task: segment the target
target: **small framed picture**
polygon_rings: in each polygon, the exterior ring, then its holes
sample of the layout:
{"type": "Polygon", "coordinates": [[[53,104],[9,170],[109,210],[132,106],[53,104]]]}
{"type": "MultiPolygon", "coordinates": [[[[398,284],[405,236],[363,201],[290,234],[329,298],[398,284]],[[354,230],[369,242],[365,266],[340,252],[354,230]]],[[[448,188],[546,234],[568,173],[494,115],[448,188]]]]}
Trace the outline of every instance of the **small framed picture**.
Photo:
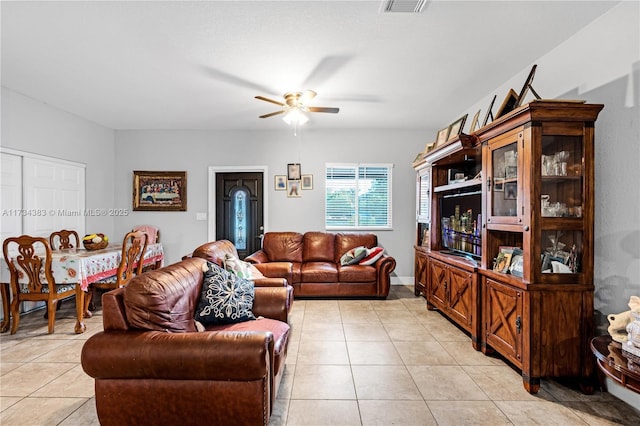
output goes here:
{"type": "Polygon", "coordinates": [[[510,89],[502,104],[498,110],[495,117],[496,119],[501,117],[507,114],[516,108],[516,106],[518,103],[518,94],[512,89],[510,89]]]}
{"type": "Polygon", "coordinates": [[[446,127],[438,131],[437,138],[435,144],[436,148],[437,147],[441,146],[446,143],[448,139],[449,131],[450,127],[446,127]]]}
{"type": "Polygon", "coordinates": [[[313,188],[313,175],[311,174],[306,174],[301,176],[301,189],[304,190],[312,190],[313,188]]]}
{"type": "Polygon", "coordinates": [[[486,112],[485,115],[482,125],[483,126],[487,125],[489,123],[489,119],[490,117],[492,122],[494,118],[492,111],[493,106],[498,95],[494,95],[486,112]]]}
{"type": "Polygon", "coordinates": [[[481,110],[478,110],[472,119],[469,130],[469,134],[473,133],[476,129],[478,126],[478,122],[481,110]]]}
{"type": "Polygon", "coordinates": [[[493,189],[496,192],[504,192],[504,179],[499,179],[497,178],[494,180],[493,189]]]}
{"type": "Polygon", "coordinates": [[[274,178],[274,189],[277,191],[285,191],[287,188],[287,176],[285,175],[275,175],[274,178]]]}
{"type": "Polygon", "coordinates": [[[301,196],[300,191],[300,180],[288,180],[287,183],[287,196],[291,198],[299,197],[301,196]]]}
{"type": "Polygon", "coordinates": [[[468,114],[465,114],[465,115],[451,124],[449,128],[449,131],[447,140],[450,140],[456,137],[461,133],[465,123],[468,114]]]}
{"type": "Polygon", "coordinates": [[[517,199],[517,182],[507,182],[505,183],[504,184],[504,199],[517,199]]]}
{"type": "Polygon", "coordinates": [[[300,180],[301,176],[301,170],[300,163],[289,163],[287,167],[287,179],[290,180],[300,180]]]}

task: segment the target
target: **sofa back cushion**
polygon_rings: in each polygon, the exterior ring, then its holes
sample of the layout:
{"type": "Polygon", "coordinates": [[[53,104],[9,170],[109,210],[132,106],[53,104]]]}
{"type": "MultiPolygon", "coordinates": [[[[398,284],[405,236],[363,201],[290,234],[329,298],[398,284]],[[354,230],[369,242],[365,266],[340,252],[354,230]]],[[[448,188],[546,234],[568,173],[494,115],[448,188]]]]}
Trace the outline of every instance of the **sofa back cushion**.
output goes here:
{"type": "Polygon", "coordinates": [[[334,261],[339,264],[341,257],[350,250],[357,247],[362,246],[369,248],[377,246],[377,235],[369,233],[361,234],[355,234],[337,233],[335,240],[335,246],[334,261]]]}
{"type": "Polygon", "coordinates": [[[302,262],[303,242],[303,235],[296,232],[267,232],[264,237],[263,244],[263,250],[266,254],[270,262],[302,262]]]}
{"type": "Polygon", "coordinates": [[[148,272],[133,278],[124,289],[124,302],[127,320],[132,328],[172,332],[196,332],[194,315],[200,295],[206,264],[206,260],[197,258],[188,258],[182,261],[157,270],[148,272]]]}
{"type": "Polygon", "coordinates": [[[303,243],[303,262],[334,262],[335,250],[334,246],[335,234],[323,232],[308,232],[304,234],[303,243]]]}
{"type": "Polygon", "coordinates": [[[200,257],[216,264],[220,267],[224,268],[225,255],[230,255],[238,259],[238,253],[233,243],[228,240],[220,240],[206,243],[196,248],[192,253],[192,257],[200,257]]]}

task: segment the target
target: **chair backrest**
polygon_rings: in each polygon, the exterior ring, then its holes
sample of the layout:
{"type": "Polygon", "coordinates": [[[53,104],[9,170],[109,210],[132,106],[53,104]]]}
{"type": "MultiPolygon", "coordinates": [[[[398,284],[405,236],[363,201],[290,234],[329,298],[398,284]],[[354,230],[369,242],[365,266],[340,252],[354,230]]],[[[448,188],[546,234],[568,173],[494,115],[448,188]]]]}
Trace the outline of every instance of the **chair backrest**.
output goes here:
{"type": "MultiPolygon", "coordinates": [[[[27,235],[23,235],[19,237],[11,237],[4,240],[3,247],[3,254],[10,273],[13,291],[27,292],[32,294],[37,293],[44,293],[43,289],[45,285],[48,287],[49,283],[55,284],[55,282],[51,268],[52,260],[52,253],[47,239],[42,237],[35,237],[27,235]],[[23,273],[29,279],[25,291],[18,284],[19,273],[23,273]],[[46,279],[46,283],[41,282],[43,277],[46,279]],[[13,243],[16,247],[10,247],[13,243]]],[[[51,296],[55,295],[55,291],[49,292],[51,296]]]]}
{"type": "Polygon", "coordinates": [[[76,231],[72,230],[66,230],[64,229],[59,231],[53,232],[49,237],[49,241],[50,247],[54,250],[60,249],[79,248],[80,244],[80,240],[78,235],[76,231]],[[72,244],[71,237],[75,238],[75,245],[72,244]],[[57,237],[59,245],[54,244],[57,237]]]}
{"type": "Polygon", "coordinates": [[[130,279],[143,272],[143,261],[147,248],[149,239],[147,233],[143,231],[133,231],[126,234],[123,243],[120,263],[117,274],[117,287],[121,287],[127,284],[130,279]]]}
{"type": "Polygon", "coordinates": [[[142,231],[147,233],[148,237],[148,244],[154,244],[160,242],[160,232],[159,228],[151,225],[138,225],[133,227],[132,231],[142,231]]]}

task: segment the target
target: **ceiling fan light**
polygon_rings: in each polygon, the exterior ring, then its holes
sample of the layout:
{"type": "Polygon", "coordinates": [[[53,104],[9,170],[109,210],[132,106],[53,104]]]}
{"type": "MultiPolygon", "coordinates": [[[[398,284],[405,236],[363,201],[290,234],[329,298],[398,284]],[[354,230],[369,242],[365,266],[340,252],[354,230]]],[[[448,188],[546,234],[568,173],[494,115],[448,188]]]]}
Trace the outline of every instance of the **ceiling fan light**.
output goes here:
{"type": "Polygon", "coordinates": [[[284,114],[283,119],[288,125],[302,125],[306,124],[309,120],[306,114],[298,108],[291,108],[284,114]]]}

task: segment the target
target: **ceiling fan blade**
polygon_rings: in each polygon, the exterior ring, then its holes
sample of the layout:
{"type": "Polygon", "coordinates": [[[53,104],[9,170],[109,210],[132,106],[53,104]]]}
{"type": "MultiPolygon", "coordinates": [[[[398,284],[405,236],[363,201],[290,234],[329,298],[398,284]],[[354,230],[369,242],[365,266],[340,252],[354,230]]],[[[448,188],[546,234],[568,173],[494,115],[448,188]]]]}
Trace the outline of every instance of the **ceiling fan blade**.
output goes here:
{"type": "Polygon", "coordinates": [[[284,106],[285,104],[281,102],[277,101],[261,96],[255,96],[255,98],[261,100],[275,104],[280,106],[284,106]]]}
{"type": "Polygon", "coordinates": [[[313,112],[335,113],[337,113],[339,112],[339,108],[329,107],[307,107],[308,111],[313,112]]]}
{"type": "Polygon", "coordinates": [[[259,118],[268,118],[272,116],[279,115],[277,114],[281,114],[285,111],[284,110],[280,110],[280,111],[273,112],[265,115],[259,116],[259,118]]]}

